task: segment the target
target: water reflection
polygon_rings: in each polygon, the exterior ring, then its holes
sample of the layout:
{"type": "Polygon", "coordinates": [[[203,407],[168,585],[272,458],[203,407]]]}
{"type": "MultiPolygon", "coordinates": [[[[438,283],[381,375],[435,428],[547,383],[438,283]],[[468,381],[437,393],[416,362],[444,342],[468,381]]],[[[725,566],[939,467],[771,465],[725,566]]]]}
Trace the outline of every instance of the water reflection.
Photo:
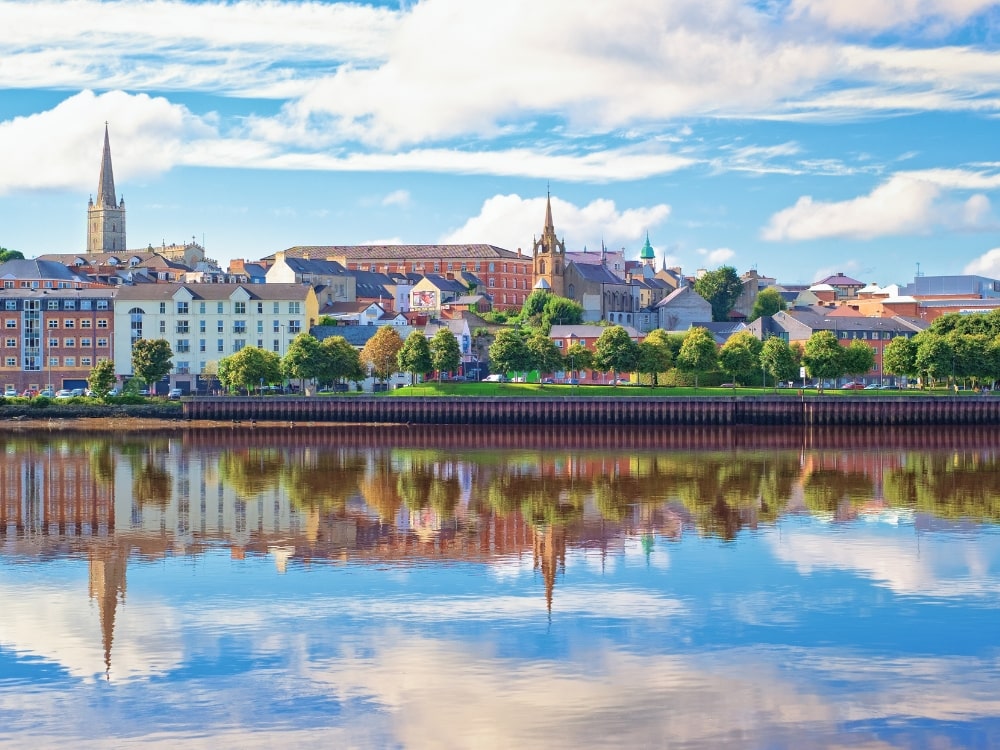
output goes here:
{"type": "Polygon", "coordinates": [[[1000,730],[1000,677],[993,635],[1000,624],[1000,537],[997,533],[1000,445],[992,431],[871,433],[698,431],[674,435],[567,435],[553,431],[465,435],[456,429],[299,428],[178,431],[138,435],[84,433],[6,434],[0,440],[0,720],[9,731],[0,746],[67,744],[184,744],[215,747],[294,746],[318,740],[352,746],[463,747],[616,745],[714,747],[978,745],[1000,730]]]}

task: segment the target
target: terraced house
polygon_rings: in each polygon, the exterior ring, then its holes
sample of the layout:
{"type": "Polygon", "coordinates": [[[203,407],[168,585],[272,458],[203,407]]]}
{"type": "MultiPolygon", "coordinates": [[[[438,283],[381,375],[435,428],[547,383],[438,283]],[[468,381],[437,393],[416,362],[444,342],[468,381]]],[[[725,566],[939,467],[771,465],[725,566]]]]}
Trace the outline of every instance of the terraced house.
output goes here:
{"type": "Polygon", "coordinates": [[[269,350],[283,356],[292,340],[300,333],[307,332],[318,320],[318,301],[313,287],[305,284],[283,283],[251,284],[175,284],[125,286],[118,291],[114,305],[115,351],[127,354],[116,358],[116,372],[122,379],[132,376],[130,351],[134,342],[140,339],[166,339],[174,354],[172,371],[166,381],[156,385],[157,392],[165,392],[174,386],[189,394],[205,387],[206,376],[214,373],[218,361],[248,346],[269,350]]]}

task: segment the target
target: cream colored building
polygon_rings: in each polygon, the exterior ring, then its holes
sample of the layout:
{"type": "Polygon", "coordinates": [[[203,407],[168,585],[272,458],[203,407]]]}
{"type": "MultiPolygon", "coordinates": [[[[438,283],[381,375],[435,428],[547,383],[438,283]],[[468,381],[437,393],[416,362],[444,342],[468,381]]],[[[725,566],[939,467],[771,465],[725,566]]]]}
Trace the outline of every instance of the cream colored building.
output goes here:
{"type": "Polygon", "coordinates": [[[177,387],[186,392],[197,390],[198,379],[209,365],[250,346],[272,351],[283,356],[295,336],[310,329],[319,319],[317,297],[312,287],[301,284],[190,284],[169,283],[126,286],[118,291],[114,305],[114,343],[116,374],[125,377],[132,375],[130,353],[134,342],[139,339],[165,339],[170,343],[174,366],[169,378],[169,387],[177,387]]]}

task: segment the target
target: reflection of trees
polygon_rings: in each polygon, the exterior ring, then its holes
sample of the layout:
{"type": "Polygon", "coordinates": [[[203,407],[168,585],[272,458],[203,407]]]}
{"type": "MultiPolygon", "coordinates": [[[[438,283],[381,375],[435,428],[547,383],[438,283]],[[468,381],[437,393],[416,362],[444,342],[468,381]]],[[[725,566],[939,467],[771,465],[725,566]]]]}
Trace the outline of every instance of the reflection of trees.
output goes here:
{"type": "Polygon", "coordinates": [[[993,523],[1000,522],[1000,461],[994,457],[985,457],[980,454],[916,454],[906,461],[906,465],[887,473],[884,480],[884,493],[886,501],[892,505],[903,506],[945,518],[960,518],[993,523]]]}
{"type": "Polygon", "coordinates": [[[150,505],[164,509],[169,503],[171,495],[173,479],[165,464],[165,458],[169,453],[169,440],[158,440],[154,438],[143,444],[126,444],[124,448],[131,466],[133,481],[132,494],[139,505],[150,505]]]}
{"type": "Polygon", "coordinates": [[[361,493],[368,507],[375,511],[383,521],[394,519],[403,502],[399,490],[399,476],[393,469],[388,457],[381,454],[364,474],[360,481],[360,487],[361,493]]]}
{"type": "Polygon", "coordinates": [[[832,469],[819,469],[810,473],[804,481],[803,492],[805,505],[813,512],[835,513],[844,501],[850,504],[859,504],[871,500],[874,494],[873,480],[861,472],[845,472],[832,469]]]}
{"type": "Polygon", "coordinates": [[[319,508],[327,510],[342,510],[348,500],[358,492],[360,483],[365,473],[367,462],[365,455],[354,451],[295,451],[287,456],[280,469],[280,483],[294,506],[305,508],[319,508]]]}
{"type": "Polygon", "coordinates": [[[446,459],[440,454],[430,451],[413,451],[399,454],[400,470],[397,488],[402,499],[412,511],[429,507],[438,513],[441,518],[449,518],[453,516],[461,498],[461,487],[457,477],[458,462],[452,458],[446,459]]]}
{"type": "Polygon", "coordinates": [[[498,514],[506,514],[519,510],[534,525],[561,525],[582,516],[584,494],[582,488],[592,492],[592,483],[575,477],[542,475],[526,472],[522,465],[500,472],[491,482],[487,493],[492,507],[498,514]]]}
{"type": "Polygon", "coordinates": [[[279,473],[284,462],[282,453],[276,448],[264,448],[253,447],[238,451],[229,451],[221,453],[218,460],[219,476],[226,485],[231,486],[238,495],[244,498],[257,496],[275,487],[279,473]]]}

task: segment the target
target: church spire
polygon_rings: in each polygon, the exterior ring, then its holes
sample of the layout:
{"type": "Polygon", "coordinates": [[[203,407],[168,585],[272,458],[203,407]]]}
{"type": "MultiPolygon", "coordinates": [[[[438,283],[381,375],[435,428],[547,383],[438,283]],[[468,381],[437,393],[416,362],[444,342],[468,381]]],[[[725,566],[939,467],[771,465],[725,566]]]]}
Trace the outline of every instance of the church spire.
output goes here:
{"type": "Polygon", "coordinates": [[[97,205],[113,208],[117,207],[116,195],[114,181],[108,128],[108,124],[106,121],[105,128],[102,162],[100,171],[99,184],[97,192],[97,205]]]}
{"type": "Polygon", "coordinates": [[[554,225],[552,216],[551,199],[549,190],[547,188],[547,200],[545,218],[545,222],[543,231],[543,235],[550,233],[554,235],[554,225]]]}

